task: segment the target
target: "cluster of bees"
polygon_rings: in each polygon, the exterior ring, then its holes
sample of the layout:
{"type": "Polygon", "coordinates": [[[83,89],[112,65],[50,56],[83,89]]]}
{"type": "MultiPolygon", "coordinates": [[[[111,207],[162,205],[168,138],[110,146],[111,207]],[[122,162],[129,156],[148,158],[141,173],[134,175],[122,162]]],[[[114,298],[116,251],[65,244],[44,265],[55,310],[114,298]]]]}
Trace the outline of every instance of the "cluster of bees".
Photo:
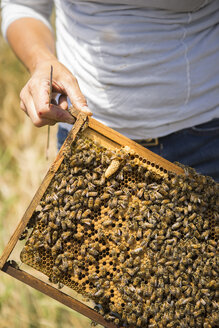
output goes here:
{"type": "Polygon", "coordinates": [[[218,271],[217,254],[218,186],[211,178],[200,175],[190,168],[184,167],[185,175],[178,175],[168,172],[159,166],[140,157],[127,148],[113,151],[105,148],[86,137],[81,137],[76,139],[35,211],[28,227],[33,229],[21,253],[21,261],[46,274],[52,282],[61,286],[66,285],[95,301],[95,309],[110,321],[119,327],[169,327],[201,327],[208,328],[217,326],[218,320],[218,271]]]}

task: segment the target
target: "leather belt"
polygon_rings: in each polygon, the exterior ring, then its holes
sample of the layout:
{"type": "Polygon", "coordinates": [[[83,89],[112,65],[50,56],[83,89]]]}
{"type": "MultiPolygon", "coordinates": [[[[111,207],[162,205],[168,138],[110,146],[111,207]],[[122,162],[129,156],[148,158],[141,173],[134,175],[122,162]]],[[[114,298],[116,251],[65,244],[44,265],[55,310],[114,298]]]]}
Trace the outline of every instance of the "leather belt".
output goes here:
{"type": "Polygon", "coordinates": [[[159,145],[159,141],[158,138],[151,138],[147,139],[142,139],[132,140],[134,141],[145,147],[154,146],[155,146],[159,145]]]}

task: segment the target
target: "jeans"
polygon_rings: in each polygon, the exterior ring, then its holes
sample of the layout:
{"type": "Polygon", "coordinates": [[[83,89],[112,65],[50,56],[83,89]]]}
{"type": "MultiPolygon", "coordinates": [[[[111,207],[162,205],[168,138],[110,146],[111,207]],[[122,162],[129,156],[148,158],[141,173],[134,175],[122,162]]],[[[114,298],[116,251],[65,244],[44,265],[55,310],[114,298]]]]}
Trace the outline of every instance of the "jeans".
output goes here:
{"type": "MultiPolygon", "coordinates": [[[[176,161],[194,168],[200,174],[211,176],[215,181],[219,182],[219,119],[215,119],[206,123],[182,130],[176,132],[158,139],[158,146],[149,146],[148,149],[157,154],[172,162],[176,161]]],[[[61,146],[68,134],[68,130],[59,126],[58,133],[58,150],[61,146]]],[[[140,145],[141,141],[139,141],[140,145]]]]}

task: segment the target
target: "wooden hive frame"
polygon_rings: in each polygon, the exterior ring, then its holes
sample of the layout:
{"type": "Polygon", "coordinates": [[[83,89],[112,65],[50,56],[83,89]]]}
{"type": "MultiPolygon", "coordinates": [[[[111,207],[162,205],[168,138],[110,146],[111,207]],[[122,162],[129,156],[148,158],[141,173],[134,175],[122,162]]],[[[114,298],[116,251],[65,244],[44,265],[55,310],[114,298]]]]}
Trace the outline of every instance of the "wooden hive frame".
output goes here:
{"type": "Polygon", "coordinates": [[[99,142],[107,148],[113,149],[128,146],[136,153],[150,162],[155,167],[161,167],[168,172],[169,171],[178,174],[184,174],[184,170],[150,151],[119,133],[104,125],[94,119],[83,114],[75,110],[72,110],[72,114],[77,120],[65,141],[55,160],[49,169],[43,181],[32,200],[4,250],[0,260],[0,269],[4,272],[45,294],[62,303],[72,309],[84,315],[94,321],[108,328],[115,328],[115,325],[105,320],[103,316],[84,304],[73,298],[56,288],[46,283],[25,271],[21,270],[15,266],[8,260],[18,241],[21,235],[25,229],[33,213],[48,187],[53,177],[60,166],[65,156],[66,150],[74,141],[83,124],[87,124],[87,126],[83,133],[90,137],[94,140],[99,142]]]}

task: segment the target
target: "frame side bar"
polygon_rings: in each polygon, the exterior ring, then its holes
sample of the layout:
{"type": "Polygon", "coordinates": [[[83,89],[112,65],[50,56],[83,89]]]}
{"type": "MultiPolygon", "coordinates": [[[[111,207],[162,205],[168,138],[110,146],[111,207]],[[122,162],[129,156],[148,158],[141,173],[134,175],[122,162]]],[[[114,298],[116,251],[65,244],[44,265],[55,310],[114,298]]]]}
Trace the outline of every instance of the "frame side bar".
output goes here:
{"type": "Polygon", "coordinates": [[[16,229],[11,237],[0,258],[0,271],[8,259],[16,244],[21,234],[24,230],[32,215],[34,211],[42,197],[63,160],[65,155],[65,149],[68,148],[75,139],[77,135],[85,121],[86,117],[84,114],[78,116],[78,118],[73,127],[69,133],[55,160],[44,178],[42,183],[38,189],[31,202],[24,214],[16,229]]]}

